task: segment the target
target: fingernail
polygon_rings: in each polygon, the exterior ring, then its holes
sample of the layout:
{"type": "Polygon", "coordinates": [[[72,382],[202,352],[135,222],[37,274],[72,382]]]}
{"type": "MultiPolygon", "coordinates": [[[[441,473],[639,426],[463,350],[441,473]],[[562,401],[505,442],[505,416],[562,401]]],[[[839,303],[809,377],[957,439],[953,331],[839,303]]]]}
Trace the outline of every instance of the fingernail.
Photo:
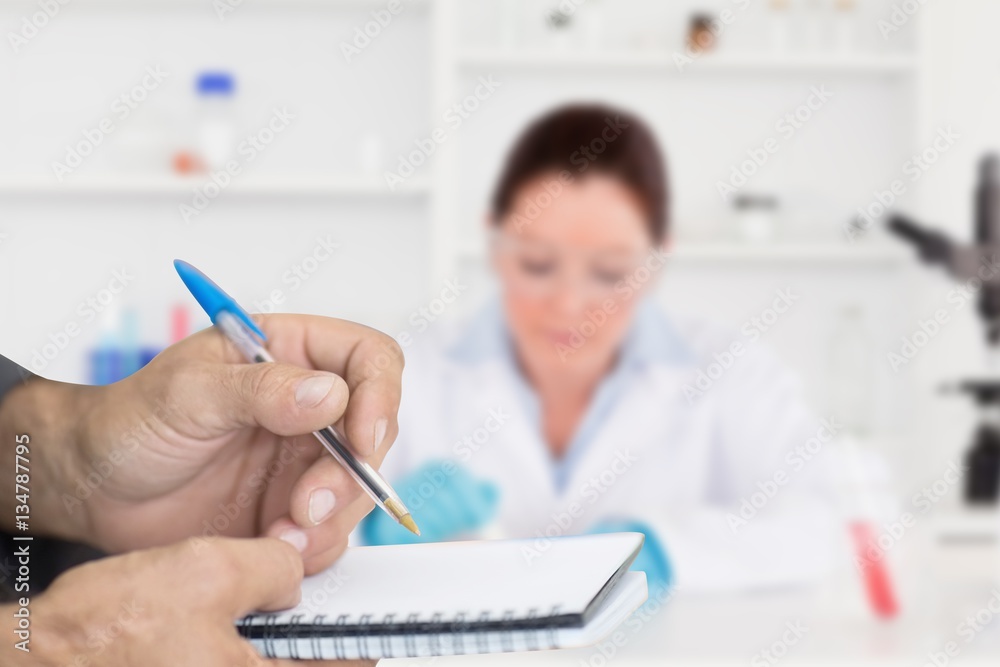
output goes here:
{"type": "Polygon", "coordinates": [[[318,406],[331,391],[336,381],[336,377],[329,374],[311,376],[300,382],[296,390],[295,396],[297,405],[301,408],[312,408],[318,406]]]}
{"type": "Polygon", "coordinates": [[[290,544],[294,547],[301,553],[303,553],[308,545],[308,538],[303,531],[294,528],[284,531],[278,538],[290,544]]]}
{"type": "Polygon", "coordinates": [[[336,503],[336,499],[333,493],[330,489],[323,488],[315,490],[310,494],[308,512],[310,522],[315,525],[320,523],[326,519],[331,513],[336,503]]]}
{"type": "Polygon", "coordinates": [[[383,417],[376,420],[374,428],[374,446],[373,451],[377,451],[383,442],[387,431],[388,422],[386,418],[383,417]]]}

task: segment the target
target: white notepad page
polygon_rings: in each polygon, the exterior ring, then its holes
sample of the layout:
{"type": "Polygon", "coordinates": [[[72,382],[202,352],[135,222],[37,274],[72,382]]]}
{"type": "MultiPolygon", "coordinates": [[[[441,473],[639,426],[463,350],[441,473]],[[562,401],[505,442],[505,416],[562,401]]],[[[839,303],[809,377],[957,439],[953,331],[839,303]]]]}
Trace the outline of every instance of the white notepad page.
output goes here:
{"type": "Polygon", "coordinates": [[[325,615],[324,622],[354,624],[363,616],[376,625],[392,614],[397,621],[447,619],[463,614],[471,621],[488,612],[493,619],[582,613],[613,575],[641,547],[643,536],[635,532],[550,539],[441,543],[350,548],[328,571],[304,579],[301,604],[295,608],[272,616],[271,622],[280,625],[296,618],[307,624],[319,614],[325,615]]]}

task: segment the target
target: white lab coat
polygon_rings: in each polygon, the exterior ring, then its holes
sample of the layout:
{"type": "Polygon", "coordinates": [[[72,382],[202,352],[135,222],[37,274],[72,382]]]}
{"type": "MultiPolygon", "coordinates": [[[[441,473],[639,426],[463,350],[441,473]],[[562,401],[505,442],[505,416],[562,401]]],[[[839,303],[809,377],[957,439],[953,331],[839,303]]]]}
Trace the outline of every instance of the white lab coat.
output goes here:
{"type": "MultiPolygon", "coordinates": [[[[738,334],[670,323],[692,351],[689,361],[650,364],[633,375],[621,396],[572,467],[568,481],[561,490],[552,476],[553,464],[537,424],[533,422],[517,389],[517,370],[501,356],[456,360],[449,352],[456,339],[468,334],[468,329],[438,336],[429,330],[406,350],[399,437],[382,467],[390,481],[397,480],[430,459],[453,459],[478,477],[493,481],[502,491],[496,527],[506,537],[535,537],[541,554],[550,536],[583,533],[600,520],[635,519],[651,524],[668,553],[677,585],[686,590],[735,589],[808,582],[832,568],[842,533],[822,451],[807,462],[793,460],[795,448],[821,433],[821,423],[804,406],[796,380],[769,351],[738,334]],[[744,343],[746,350],[703,395],[690,401],[683,387],[697,388],[698,371],[707,371],[715,353],[728,349],[735,340],[744,343]],[[741,501],[761,491],[759,484],[777,490],[745,524],[738,522],[741,501]],[[788,476],[783,483],[768,484],[781,470],[788,476]]],[[[421,501],[411,495],[402,499],[412,505],[421,501]]],[[[435,482],[429,479],[422,489],[428,493],[435,482]]]]}

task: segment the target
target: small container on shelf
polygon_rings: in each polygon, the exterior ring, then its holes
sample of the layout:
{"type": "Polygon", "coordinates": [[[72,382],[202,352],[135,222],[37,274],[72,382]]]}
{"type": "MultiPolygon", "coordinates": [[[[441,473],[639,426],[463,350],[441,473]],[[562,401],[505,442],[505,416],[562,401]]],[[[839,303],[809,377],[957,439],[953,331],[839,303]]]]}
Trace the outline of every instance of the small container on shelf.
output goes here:
{"type": "Polygon", "coordinates": [[[545,12],[544,17],[547,30],[547,37],[553,50],[562,52],[569,51],[572,45],[574,28],[574,12],[568,11],[557,5],[545,12]]]}
{"type": "Polygon", "coordinates": [[[198,139],[199,151],[206,166],[211,169],[222,168],[233,156],[235,148],[236,127],[234,102],[235,88],[234,76],[226,72],[204,72],[198,76],[196,87],[200,105],[200,113],[198,139]]]}
{"type": "Polygon", "coordinates": [[[773,240],[777,233],[778,225],[778,200],[776,196],[763,194],[746,194],[737,194],[733,201],[735,224],[737,234],[740,239],[749,243],[765,243],[773,240]]]}
{"type": "Polygon", "coordinates": [[[716,48],[716,34],[712,27],[712,23],[715,19],[711,15],[699,13],[693,15],[690,20],[686,40],[686,44],[687,48],[690,52],[699,54],[711,52],[716,48]]]}

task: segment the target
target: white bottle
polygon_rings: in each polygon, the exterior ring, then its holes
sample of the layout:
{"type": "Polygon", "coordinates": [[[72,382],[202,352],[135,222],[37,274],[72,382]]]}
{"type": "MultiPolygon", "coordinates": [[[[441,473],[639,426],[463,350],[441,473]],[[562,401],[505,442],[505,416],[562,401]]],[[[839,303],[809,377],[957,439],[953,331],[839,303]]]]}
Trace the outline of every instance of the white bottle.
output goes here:
{"type": "Polygon", "coordinates": [[[200,105],[198,135],[199,152],[206,166],[212,170],[224,168],[226,163],[234,157],[236,133],[234,100],[235,88],[233,75],[223,72],[205,72],[198,76],[196,87],[200,105]]]}
{"type": "Polygon", "coordinates": [[[856,27],[855,23],[857,14],[855,0],[835,0],[834,39],[834,49],[838,55],[845,56],[853,55],[856,45],[856,27]]]}

